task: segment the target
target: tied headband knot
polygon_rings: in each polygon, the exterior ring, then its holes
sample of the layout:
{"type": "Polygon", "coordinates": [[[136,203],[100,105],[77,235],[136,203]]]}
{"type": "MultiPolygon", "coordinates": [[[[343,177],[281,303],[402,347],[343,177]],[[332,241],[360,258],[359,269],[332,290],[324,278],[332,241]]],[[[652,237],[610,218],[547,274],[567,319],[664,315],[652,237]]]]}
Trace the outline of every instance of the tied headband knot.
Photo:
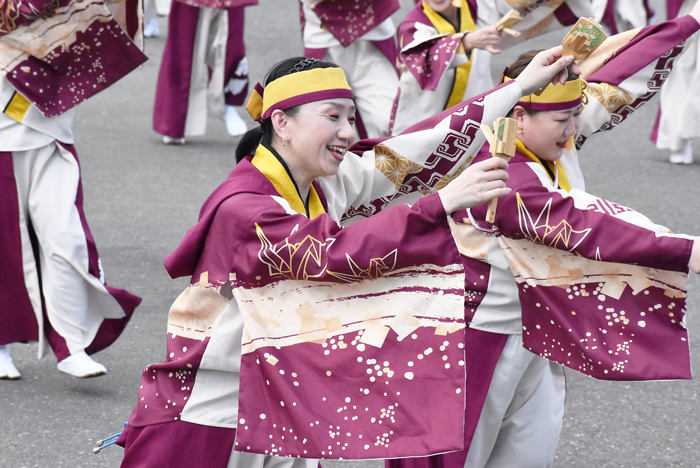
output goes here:
{"type": "MultiPolygon", "coordinates": [[[[535,93],[521,97],[517,104],[527,109],[542,111],[551,111],[569,109],[577,106],[582,103],[587,105],[587,97],[583,92],[588,84],[580,77],[574,80],[568,81],[563,85],[556,85],[549,83],[544,89],[538,97],[535,93]]],[[[501,79],[501,83],[507,82],[513,79],[506,77],[505,72],[501,79]]]]}
{"type": "Polygon", "coordinates": [[[317,68],[306,70],[309,65],[313,63],[312,59],[304,59],[293,67],[287,75],[281,77],[271,82],[264,88],[258,83],[254,88],[245,107],[253,119],[261,123],[271,115],[274,110],[278,109],[283,110],[303,104],[324,99],[347,98],[354,100],[354,96],[342,69],[338,68],[317,68]]]}

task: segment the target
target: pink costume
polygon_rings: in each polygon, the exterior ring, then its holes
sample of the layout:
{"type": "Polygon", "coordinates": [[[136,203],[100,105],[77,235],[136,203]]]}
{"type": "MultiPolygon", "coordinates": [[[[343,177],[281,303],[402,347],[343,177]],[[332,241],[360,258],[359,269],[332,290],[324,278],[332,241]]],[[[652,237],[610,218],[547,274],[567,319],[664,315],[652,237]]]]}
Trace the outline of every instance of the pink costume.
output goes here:
{"type": "Polygon", "coordinates": [[[191,286],[172,304],[168,328],[168,359],[145,369],[136,406],[120,442],[126,445],[124,467],[140,466],[138,460],[171,451],[171,441],[211,432],[212,444],[191,449],[192,458],[202,458],[202,466],[260,467],[269,462],[275,466],[315,466],[317,458],[377,458],[434,453],[462,448],[465,367],[472,367],[463,348],[484,333],[464,329],[465,282],[479,281],[480,272],[467,269],[456,249],[444,211],[436,195],[425,196],[453,179],[468,165],[484,141],[477,126],[507,112],[521,94],[518,85],[509,84],[422,123],[416,133],[359,143],[345,158],[336,177],[320,179],[306,211],[282,165],[261,145],[252,160],[243,160],[204,205],[199,220],[165,264],[172,276],[192,275],[191,286]]]}
{"type": "Polygon", "coordinates": [[[163,54],[157,85],[154,111],[153,128],[157,133],[173,138],[202,135],[206,132],[206,120],[208,112],[223,117],[225,106],[241,106],[247,94],[248,84],[248,66],[243,39],[244,27],[244,7],[257,4],[257,0],[173,0],[169,16],[169,32],[163,54]]]}
{"type": "Polygon", "coordinates": [[[39,340],[39,357],[47,352],[47,340],[59,362],[84,348],[89,355],[109,346],[125,327],[140,298],[106,284],[100,260],[83,211],[83,197],[79,161],[73,144],[72,123],[76,105],[108,87],[145,61],[146,57],[130,39],[139,31],[137,4],[113,3],[112,8],[122,8],[120,25],[102,0],[80,0],[55,3],[41,1],[5,2],[0,13],[0,67],[4,76],[0,77],[0,150],[0,227],[0,249],[3,253],[3,271],[0,283],[0,345],[39,340]]]}
{"type": "Polygon", "coordinates": [[[349,2],[342,0],[325,0],[321,2],[301,0],[300,9],[305,56],[335,63],[345,71],[348,81],[353,89],[358,109],[358,122],[357,127],[360,138],[370,138],[383,137],[389,135],[389,120],[393,101],[398,83],[398,78],[395,65],[397,52],[394,35],[396,30],[389,16],[399,9],[399,0],[360,0],[349,2]]]}

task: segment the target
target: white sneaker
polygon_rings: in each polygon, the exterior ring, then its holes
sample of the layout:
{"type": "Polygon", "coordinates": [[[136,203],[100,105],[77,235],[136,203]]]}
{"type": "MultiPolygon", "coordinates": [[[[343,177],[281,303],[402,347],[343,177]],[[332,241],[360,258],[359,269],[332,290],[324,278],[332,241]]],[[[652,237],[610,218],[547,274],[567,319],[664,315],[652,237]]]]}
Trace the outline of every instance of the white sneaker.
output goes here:
{"type": "Polygon", "coordinates": [[[686,164],[688,165],[693,163],[692,149],[691,140],[688,140],[684,148],[677,152],[672,152],[669,158],[669,161],[674,164],[686,164]]]}
{"type": "Polygon", "coordinates": [[[227,132],[232,136],[236,136],[241,135],[247,132],[247,126],[236,110],[235,106],[226,105],[224,116],[224,120],[226,124],[227,132]]]}
{"type": "Polygon", "coordinates": [[[163,143],[167,145],[184,145],[185,143],[185,139],[184,137],[180,138],[173,138],[166,135],[164,135],[163,138],[163,143]]]}
{"type": "Polygon", "coordinates": [[[9,347],[6,345],[2,345],[0,348],[0,379],[16,380],[20,378],[20,374],[14,365],[11,357],[9,353],[9,347]]]}
{"type": "Polygon", "coordinates": [[[57,365],[59,371],[79,378],[84,378],[100,376],[106,374],[106,368],[89,357],[84,350],[78,352],[59,362],[57,365]]]}
{"type": "Polygon", "coordinates": [[[143,31],[144,37],[157,37],[160,35],[159,26],[158,22],[157,17],[153,17],[144,26],[143,31]]]}

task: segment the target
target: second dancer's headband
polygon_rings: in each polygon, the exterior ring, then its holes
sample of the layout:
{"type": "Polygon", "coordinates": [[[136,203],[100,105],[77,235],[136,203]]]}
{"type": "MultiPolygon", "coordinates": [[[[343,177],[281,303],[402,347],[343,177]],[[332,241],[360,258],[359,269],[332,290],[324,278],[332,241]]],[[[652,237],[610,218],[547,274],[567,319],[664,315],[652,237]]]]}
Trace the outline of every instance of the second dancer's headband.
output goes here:
{"type": "MultiPolygon", "coordinates": [[[[521,97],[517,104],[527,109],[542,111],[552,111],[569,109],[577,106],[581,104],[583,100],[583,91],[585,88],[585,83],[580,77],[574,80],[568,81],[563,85],[548,84],[540,95],[532,94],[521,97]]],[[[501,79],[501,83],[513,80],[504,74],[501,79]]]]}
{"type": "Polygon", "coordinates": [[[325,99],[340,98],[348,98],[354,100],[354,96],[342,69],[335,68],[317,68],[300,71],[293,70],[290,74],[278,78],[271,82],[264,88],[258,83],[255,87],[245,107],[253,119],[261,122],[270,117],[273,111],[277,109],[284,110],[295,106],[325,99]]]}

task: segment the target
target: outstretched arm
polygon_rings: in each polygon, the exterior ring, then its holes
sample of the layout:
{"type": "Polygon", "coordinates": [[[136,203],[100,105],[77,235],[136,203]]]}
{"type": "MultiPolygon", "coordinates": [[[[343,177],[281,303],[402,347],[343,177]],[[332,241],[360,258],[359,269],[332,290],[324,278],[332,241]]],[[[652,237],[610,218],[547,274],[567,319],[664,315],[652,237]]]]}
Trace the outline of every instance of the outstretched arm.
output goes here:
{"type": "MultiPolygon", "coordinates": [[[[552,80],[562,81],[562,72],[572,64],[573,56],[561,57],[561,45],[540,53],[511,85],[506,84],[458,105],[415,125],[399,135],[389,138],[362,141],[353,146],[352,151],[356,154],[348,153],[336,176],[319,180],[329,203],[329,214],[338,220],[369,216],[397,203],[413,203],[422,196],[443,188],[456,179],[472,162],[485,140],[479,128],[482,122],[490,125],[495,119],[505,116],[523,94],[530,94],[552,80]]],[[[499,188],[491,184],[483,193],[499,188]]],[[[457,206],[448,200],[448,208],[457,206]]],[[[496,191],[491,198],[504,194],[496,191]]]]}
{"type": "Polygon", "coordinates": [[[658,92],[671,70],[675,61],[688,45],[687,41],[700,27],[697,17],[700,16],[700,7],[697,3],[692,14],[652,26],[630,31],[610,37],[587,59],[581,62],[582,76],[588,83],[585,93],[588,99],[581,116],[581,122],[577,138],[577,146],[580,147],[591,134],[614,128],[640,107],[647,102],[658,92]]]}

